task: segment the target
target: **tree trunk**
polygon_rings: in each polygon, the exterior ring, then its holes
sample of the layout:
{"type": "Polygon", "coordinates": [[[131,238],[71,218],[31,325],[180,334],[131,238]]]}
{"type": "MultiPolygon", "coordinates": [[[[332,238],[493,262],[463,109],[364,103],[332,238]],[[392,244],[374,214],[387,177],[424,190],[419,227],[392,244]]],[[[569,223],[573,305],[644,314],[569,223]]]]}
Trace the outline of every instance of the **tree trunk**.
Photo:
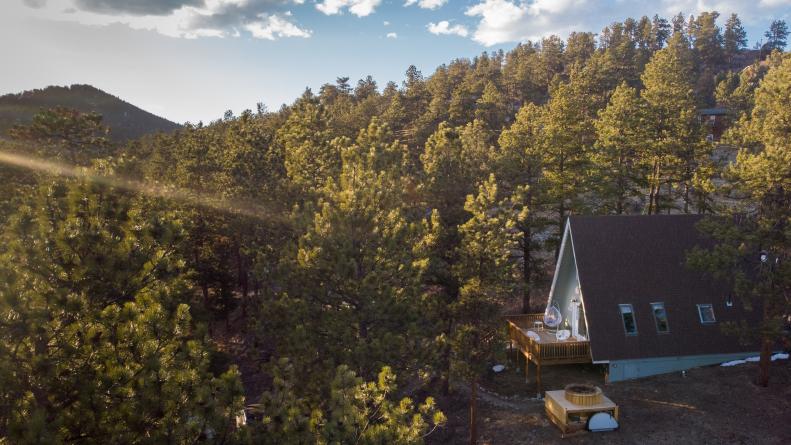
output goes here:
{"type": "Polygon", "coordinates": [[[658,213],[659,192],[660,186],[659,182],[660,172],[660,165],[658,160],[654,160],[653,169],[650,187],[649,201],[649,205],[648,212],[649,215],[658,213]]]}
{"type": "MultiPolygon", "coordinates": [[[[451,357],[451,350],[449,344],[443,345],[443,350],[441,354],[441,368],[442,372],[441,379],[441,393],[444,397],[450,394],[450,387],[449,383],[450,379],[451,357]]],[[[452,322],[449,318],[446,333],[450,337],[453,327],[452,322]]]]}
{"type": "Polygon", "coordinates": [[[523,232],[523,290],[522,313],[528,314],[530,311],[532,279],[531,260],[531,232],[529,227],[526,227],[523,232]]]}
{"type": "Polygon", "coordinates": [[[201,288],[203,299],[204,306],[207,308],[209,307],[209,290],[208,285],[206,282],[202,282],[200,286],[201,286],[201,288]]]}
{"type": "Polygon", "coordinates": [[[670,203],[667,208],[667,214],[670,214],[672,208],[674,204],[673,193],[673,186],[672,182],[668,181],[667,183],[667,187],[668,191],[667,190],[667,195],[670,201],[670,203]]]}
{"type": "Polygon", "coordinates": [[[471,385],[471,390],[469,412],[470,410],[469,427],[469,445],[476,445],[478,437],[477,424],[477,398],[478,382],[477,378],[474,378],[471,385]]]}
{"type": "Polygon", "coordinates": [[[560,250],[560,246],[562,241],[564,225],[564,218],[566,211],[565,203],[562,198],[558,209],[558,234],[559,236],[557,245],[555,251],[555,258],[556,262],[559,257],[560,250]]]}
{"type": "Polygon", "coordinates": [[[769,370],[771,362],[771,349],[772,341],[770,337],[764,336],[762,339],[762,344],[759,365],[759,372],[757,384],[762,387],[767,387],[769,383],[769,370]]]}

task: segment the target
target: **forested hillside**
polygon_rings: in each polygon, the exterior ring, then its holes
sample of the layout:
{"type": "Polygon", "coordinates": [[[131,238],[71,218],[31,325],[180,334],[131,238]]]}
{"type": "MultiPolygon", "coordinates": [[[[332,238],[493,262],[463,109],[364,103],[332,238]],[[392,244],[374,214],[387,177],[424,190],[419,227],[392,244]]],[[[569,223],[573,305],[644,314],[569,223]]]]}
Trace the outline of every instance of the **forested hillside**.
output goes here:
{"type": "Polygon", "coordinates": [[[36,113],[42,110],[57,107],[65,107],[87,113],[94,112],[102,115],[104,121],[112,130],[108,137],[115,142],[124,142],[158,132],[170,132],[178,129],[179,125],[143,110],[103,91],[89,85],[73,85],[65,87],[50,86],[44,89],[0,96],[0,138],[7,136],[7,132],[15,125],[30,123],[36,113]]]}
{"type": "MultiPolygon", "coordinates": [[[[746,36],[735,14],[721,30],[714,12],[691,17],[626,19],[598,33],[573,32],[566,41],[554,36],[499,52],[451,61],[427,76],[410,66],[401,84],[340,78],[272,113],[264,108],[119,145],[107,141],[97,116],[57,109],[11,131],[14,141],[3,142],[0,283],[0,434],[15,443],[61,442],[106,443],[388,443],[459,442],[468,439],[445,429],[440,407],[450,391],[476,386],[505,351],[502,313],[540,309],[563,224],[570,214],[738,213],[763,231],[712,231],[731,245],[758,245],[788,254],[791,243],[791,138],[791,59],[785,53],[786,26],[758,51],[745,51],[746,36]],[[740,152],[732,166],[720,161],[700,108],[727,107],[730,127],[719,150],[740,152]],[[246,426],[236,417],[248,405],[246,426]]],[[[741,263],[700,252],[695,264],[720,273],[741,263]]],[[[779,292],[766,326],[775,326],[789,306],[779,292]]],[[[773,286],[788,290],[791,274],[787,265],[773,276],[773,286]]]]}

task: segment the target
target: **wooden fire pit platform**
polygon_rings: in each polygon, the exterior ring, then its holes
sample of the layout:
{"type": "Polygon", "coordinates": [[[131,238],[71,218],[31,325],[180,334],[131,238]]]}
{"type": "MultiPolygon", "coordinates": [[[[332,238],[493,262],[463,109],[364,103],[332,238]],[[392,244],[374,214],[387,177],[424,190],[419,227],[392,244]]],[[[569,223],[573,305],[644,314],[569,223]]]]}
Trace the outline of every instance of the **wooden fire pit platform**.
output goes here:
{"type": "Polygon", "coordinates": [[[566,437],[577,434],[586,432],[586,428],[588,420],[593,414],[600,412],[609,412],[617,421],[619,418],[619,410],[617,405],[604,395],[600,395],[601,399],[596,403],[585,406],[576,405],[567,399],[565,390],[557,390],[545,392],[545,411],[550,420],[558,426],[562,433],[562,437],[566,437]]]}

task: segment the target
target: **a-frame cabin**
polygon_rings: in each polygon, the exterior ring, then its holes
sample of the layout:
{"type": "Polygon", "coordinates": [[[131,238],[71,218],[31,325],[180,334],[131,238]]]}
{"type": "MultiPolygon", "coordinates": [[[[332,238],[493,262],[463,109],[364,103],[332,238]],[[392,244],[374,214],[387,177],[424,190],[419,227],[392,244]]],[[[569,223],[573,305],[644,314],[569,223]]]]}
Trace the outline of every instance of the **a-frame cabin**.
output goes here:
{"type": "Polygon", "coordinates": [[[686,265],[687,253],[696,246],[704,247],[711,244],[696,227],[702,217],[695,215],[654,215],[650,216],[572,216],[567,221],[547,305],[548,310],[553,307],[562,315],[558,329],[541,328],[544,314],[526,314],[507,317],[511,343],[527,360],[536,364],[539,373],[537,377],[540,392],[540,371],[542,366],[564,363],[593,363],[606,365],[610,382],[682,370],[755,355],[756,345],[746,346],[722,332],[721,323],[728,321],[758,322],[758,311],[748,311],[732,296],[729,289],[686,265]],[[555,334],[556,330],[568,330],[569,338],[561,341],[555,334]]]}

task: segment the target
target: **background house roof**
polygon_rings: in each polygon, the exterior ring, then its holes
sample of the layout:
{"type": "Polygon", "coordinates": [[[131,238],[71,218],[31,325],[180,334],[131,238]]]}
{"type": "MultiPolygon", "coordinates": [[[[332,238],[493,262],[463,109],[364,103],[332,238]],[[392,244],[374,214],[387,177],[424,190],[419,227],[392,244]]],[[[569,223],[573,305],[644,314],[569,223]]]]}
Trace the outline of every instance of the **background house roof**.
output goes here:
{"type": "Polygon", "coordinates": [[[700,115],[708,116],[713,115],[715,116],[720,115],[726,115],[728,114],[728,110],[726,108],[722,107],[719,107],[715,108],[707,108],[699,109],[698,111],[700,115]]]}
{"type": "Polygon", "coordinates": [[[702,216],[694,215],[654,215],[650,216],[574,216],[569,219],[571,238],[576,259],[594,361],[739,352],[758,350],[755,345],[742,346],[736,338],[724,335],[721,330],[722,322],[746,319],[753,321],[760,319],[758,311],[746,311],[736,297],[732,308],[725,306],[729,288],[700,272],[686,267],[686,253],[695,246],[704,246],[712,244],[695,228],[702,216]],[[638,335],[626,337],[618,304],[632,304],[637,321],[638,335]],[[664,302],[671,332],[660,334],[657,331],[650,303],[664,302]],[[713,304],[717,323],[706,325],[700,323],[697,304],[713,304]]]}

